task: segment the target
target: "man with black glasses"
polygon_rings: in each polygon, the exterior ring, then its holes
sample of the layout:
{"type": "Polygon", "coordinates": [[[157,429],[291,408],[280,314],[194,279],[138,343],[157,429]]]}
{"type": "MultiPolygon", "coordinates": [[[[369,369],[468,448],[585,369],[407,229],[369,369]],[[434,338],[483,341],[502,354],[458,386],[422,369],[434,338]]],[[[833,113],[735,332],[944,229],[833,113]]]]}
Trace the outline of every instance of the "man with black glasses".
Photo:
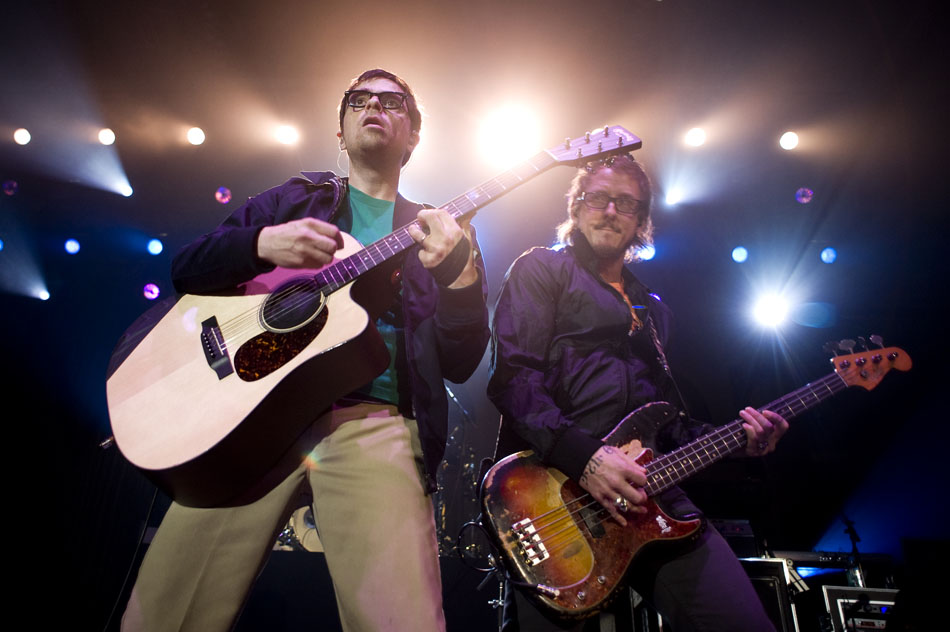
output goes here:
{"type": "Polygon", "coordinates": [[[421,114],[411,89],[400,77],[379,69],[365,72],[354,80],[341,101],[339,145],[349,156],[349,178],[341,178],[330,172],[307,172],[248,200],[216,229],[181,249],[173,261],[173,279],[179,292],[204,293],[227,289],[275,268],[319,268],[332,261],[336,251],[344,246],[342,230],[368,245],[407,224],[415,244],[402,255],[397,271],[386,267],[367,292],[359,280],[355,291],[381,307],[376,325],[389,352],[389,366],[380,376],[344,395],[312,425],[300,442],[299,466],[259,500],[236,507],[199,509],[172,503],[144,561],[122,622],[125,630],[228,630],[233,626],[279,532],[287,522],[305,485],[312,491],[314,517],[333,581],[344,630],[444,630],[440,576],[433,508],[427,494],[435,489],[435,474],[446,444],[447,404],[443,379],[464,382],[478,365],[489,337],[484,269],[469,226],[460,226],[447,212],[413,203],[398,195],[399,174],[419,141],[421,114]]]}
{"type": "MultiPolygon", "coordinates": [[[[645,468],[621,450],[601,441],[630,412],[649,402],[668,401],[681,405],[663,354],[672,313],[625,267],[638,248],[650,244],[652,233],[650,210],[653,196],[650,181],[639,163],[625,155],[589,165],[577,173],[568,195],[568,218],[557,231],[564,248],[529,250],[511,266],[498,300],[493,323],[493,352],[489,396],[503,416],[497,451],[499,457],[530,448],[546,463],[573,479],[621,524],[645,511],[645,468]]],[[[695,542],[675,550],[657,549],[658,557],[638,558],[635,588],[655,605],[674,631],[699,630],[759,631],[773,629],[746,575],[723,538],[710,527],[695,542]]],[[[538,609],[519,592],[513,592],[506,602],[506,630],[580,630],[585,623],[564,621],[538,609]]],[[[748,437],[747,455],[760,456],[771,452],[789,425],[780,415],[747,408],[740,412],[748,437]]],[[[666,452],[712,429],[682,417],[670,423],[658,438],[659,450],[666,452]]],[[[677,487],[654,498],[675,519],[698,515],[698,511],[677,487]]]]}

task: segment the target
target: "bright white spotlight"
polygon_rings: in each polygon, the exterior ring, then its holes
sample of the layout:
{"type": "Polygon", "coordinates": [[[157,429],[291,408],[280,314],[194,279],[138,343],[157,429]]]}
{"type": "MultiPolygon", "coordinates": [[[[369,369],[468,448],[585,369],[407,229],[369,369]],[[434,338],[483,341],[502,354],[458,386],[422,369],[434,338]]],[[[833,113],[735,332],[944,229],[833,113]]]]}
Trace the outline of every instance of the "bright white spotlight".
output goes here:
{"type": "Polygon", "coordinates": [[[837,257],[837,253],[835,248],[830,247],[826,247],[821,251],[820,256],[821,261],[827,264],[831,264],[835,261],[837,257]]]}
{"type": "Polygon", "coordinates": [[[187,132],[186,137],[189,143],[196,146],[202,144],[205,140],[205,134],[201,128],[197,127],[191,127],[187,132]]]}
{"type": "Polygon", "coordinates": [[[114,131],[108,128],[102,128],[98,133],[98,139],[101,144],[107,146],[114,144],[116,137],[114,131]]]}
{"type": "Polygon", "coordinates": [[[129,183],[124,183],[118,186],[118,193],[125,197],[130,197],[133,193],[133,189],[129,183]]]}
{"type": "Polygon", "coordinates": [[[31,134],[26,128],[20,128],[16,130],[15,129],[13,137],[15,142],[20,145],[24,145],[28,144],[31,140],[31,134]]]}
{"type": "Polygon", "coordinates": [[[75,239],[70,238],[66,241],[64,245],[65,251],[69,254],[77,254],[80,249],[80,243],[75,239]]]}
{"type": "Polygon", "coordinates": [[[150,254],[155,255],[160,254],[163,250],[163,243],[158,239],[151,239],[147,245],[147,250],[150,254]]]}
{"type": "Polygon", "coordinates": [[[636,257],[643,261],[647,261],[651,260],[655,257],[656,251],[655,247],[652,245],[647,245],[636,250],[636,257]]]}
{"type": "Polygon", "coordinates": [[[732,251],[731,255],[733,260],[738,263],[744,263],[748,258],[748,251],[745,247],[737,246],[732,251]]]}
{"type": "Polygon", "coordinates": [[[697,127],[688,131],[685,136],[684,141],[688,146],[698,147],[704,144],[707,138],[704,130],[697,127]]]}
{"type": "Polygon", "coordinates": [[[288,125],[281,125],[276,130],[274,136],[279,143],[286,145],[292,145],[297,143],[300,136],[298,130],[292,126],[288,125]]]}
{"type": "Polygon", "coordinates": [[[798,135],[794,132],[789,131],[783,134],[780,139],[779,143],[782,148],[786,150],[791,150],[797,147],[799,143],[799,139],[798,135]]]}
{"type": "Polygon", "coordinates": [[[506,168],[533,155],[538,149],[540,142],[539,122],[533,111],[526,107],[512,104],[495,110],[484,119],[479,130],[479,144],[482,155],[494,165],[500,168],[506,168]]]}
{"type": "Polygon", "coordinates": [[[788,303],[781,297],[777,295],[768,295],[760,298],[753,307],[753,318],[760,324],[767,327],[777,327],[784,322],[788,312],[788,303]]]}
{"type": "Polygon", "coordinates": [[[45,301],[49,300],[50,296],[50,294],[47,290],[43,289],[44,290],[39,290],[35,296],[41,300],[45,301]]]}
{"type": "Polygon", "coordinates": [[[667,193],[665,197],[665,203],[669,206],[673,206],[679,203],[683,198],[683,193],[681,189],[676,187],[670,189],[667,193]]]}

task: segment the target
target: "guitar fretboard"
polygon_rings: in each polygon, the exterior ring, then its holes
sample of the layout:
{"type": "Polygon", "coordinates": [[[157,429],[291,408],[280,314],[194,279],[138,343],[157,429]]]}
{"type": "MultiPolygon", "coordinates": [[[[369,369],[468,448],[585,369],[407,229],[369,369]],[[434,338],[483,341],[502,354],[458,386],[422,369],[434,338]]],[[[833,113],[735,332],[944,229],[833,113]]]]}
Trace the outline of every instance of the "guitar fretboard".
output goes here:
{"type": "MultiPolygon", "coordinates": [[[[670,453],[659,457],[647,464],[647,484],[644,489],[650,497],[659,493],[739,450],[747,444],[747,436],[741,419],[737,419],[685,445],[670,453]]],[[[770,410],[778,413],[789,420],[847,388],[847,382],[835,372],[826,376],[764,406],[759,410],[770,410]]]]}
{"type": "MultiPolygon", "coordinates": [[[[353,254],[323,269],[314,276],[314,280],[327,294],[335,291],[382,263],[404,251],[415,243],[407,229],[417,222],[412,222],[353,254]]],[[[472,189],[441,206],[457,219],[480,209],[513,189],[557,164],[558,160],[547,151],[542,151],[505,172],[472,189]]]]}

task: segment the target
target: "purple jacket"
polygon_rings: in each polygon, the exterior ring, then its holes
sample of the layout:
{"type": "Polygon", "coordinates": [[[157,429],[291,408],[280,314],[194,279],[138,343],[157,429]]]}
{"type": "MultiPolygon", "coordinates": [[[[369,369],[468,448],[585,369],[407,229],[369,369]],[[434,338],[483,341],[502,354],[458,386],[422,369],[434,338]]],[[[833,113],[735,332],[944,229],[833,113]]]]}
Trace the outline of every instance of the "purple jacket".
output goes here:
{"type": "MultiPolygon", "coordinates": [[[[428,490],[434,492],[437,467],[444,453],[447,431],[447,402],[443,378],[458,383],[466,380],[477,368],[488,342],[487,286],[483,262],[477,257],[481,282],[456,291],[439,286],[418,259],[416,245],[401,254],[401,300],[404,322],[405,358],[396,358],[401,384],[408,384],[407,402],[400,402],[403,412],[417,419],[424,456],[428,490]]],[[[303,172],[303,177],[295,177],[250,199],[227,218],[218,228],[187,245],[176,254],[172,264],[172,277],[177,290],[190,293],[210,292],[232,287],[274,268],[256,257],[256,237],[261,228],[309,216],[344,226],[351,224],[346,181],[329,172],[303,172]]],[[[410,223],[423,206],[399,196],[395,205],[393,229],[410,223]]]]}

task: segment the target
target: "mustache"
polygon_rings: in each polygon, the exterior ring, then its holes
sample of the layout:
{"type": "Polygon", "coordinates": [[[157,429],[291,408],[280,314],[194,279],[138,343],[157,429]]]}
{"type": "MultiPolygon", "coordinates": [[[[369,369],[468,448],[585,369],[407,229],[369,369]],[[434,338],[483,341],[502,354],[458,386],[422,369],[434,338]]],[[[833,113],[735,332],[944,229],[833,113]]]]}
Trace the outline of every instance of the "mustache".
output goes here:
{"type": "Polygon", "coordinates": [[[605,229],[610,230],[614,232],[622,232],[620,227],[618,223],[614,221],[607,220],[598,223],[594,226],[596,230],[597,229],[605,229]]]}

